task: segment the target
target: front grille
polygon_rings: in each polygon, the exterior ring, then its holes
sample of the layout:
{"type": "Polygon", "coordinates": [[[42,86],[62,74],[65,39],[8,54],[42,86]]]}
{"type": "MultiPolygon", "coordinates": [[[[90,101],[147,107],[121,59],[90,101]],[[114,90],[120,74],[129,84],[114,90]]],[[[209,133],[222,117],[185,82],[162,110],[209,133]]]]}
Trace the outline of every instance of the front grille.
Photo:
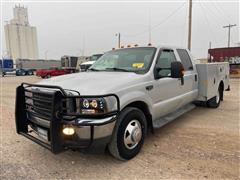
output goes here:
{"type": "Polygon", "coordinates": [[[35,123],[39,124],[39,119],[41,119],[49,121],[52,119],[53,103],[53,96],[54,94],[50,92],[42,92],[34,91],[34,90],[30,92],[26,92],[25,95],[26,108],[28,117],[29,120],[35,123]]]}

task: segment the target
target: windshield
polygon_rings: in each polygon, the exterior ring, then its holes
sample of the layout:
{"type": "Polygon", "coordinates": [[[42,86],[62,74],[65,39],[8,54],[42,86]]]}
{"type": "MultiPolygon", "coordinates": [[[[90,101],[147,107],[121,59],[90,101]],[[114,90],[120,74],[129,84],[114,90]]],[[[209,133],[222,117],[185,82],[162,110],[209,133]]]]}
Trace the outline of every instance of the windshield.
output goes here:
{"type": "Polygon", "coordinates": [[[105,54],[101,57],[93,64],[89,70],[96,71],[121,71],[128,72],[145,73],[149,70],[155,51],[156,48],[150,47],[143,47],[141,48],[135,48],[121,49],[113,51],[111,51],[105,54]]]}
{"type": "Polygon", "coordinates": [[[102,55],[103,54],[98,54],[100,55],[93,55],[90,57],[90,61],[95,61],[99,59],[102,55]]]}

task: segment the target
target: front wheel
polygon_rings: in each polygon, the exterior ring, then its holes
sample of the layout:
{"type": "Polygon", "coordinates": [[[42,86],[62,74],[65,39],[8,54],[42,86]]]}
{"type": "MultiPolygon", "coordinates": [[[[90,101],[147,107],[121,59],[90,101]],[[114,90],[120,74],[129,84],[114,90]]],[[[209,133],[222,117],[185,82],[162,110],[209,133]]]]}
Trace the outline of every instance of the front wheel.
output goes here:
{"type": "Polygon", "coordinates": [[[51,75],[49,74],[45,77],[47,78],[51,78],[51,75]]]}
{"type": "Polygon", "coordinates": [[[131,107],[127,107],[121,112],[119,117],[118,118],[110,144],[109,143],[108,148],[111,154],[118,159],[123,160],[128,160],[134,157],[139,153],[144,142],[144,138],[146,134],[147,130],[147,125],[145,116],[142,111],[137,108],[131,107]]]}

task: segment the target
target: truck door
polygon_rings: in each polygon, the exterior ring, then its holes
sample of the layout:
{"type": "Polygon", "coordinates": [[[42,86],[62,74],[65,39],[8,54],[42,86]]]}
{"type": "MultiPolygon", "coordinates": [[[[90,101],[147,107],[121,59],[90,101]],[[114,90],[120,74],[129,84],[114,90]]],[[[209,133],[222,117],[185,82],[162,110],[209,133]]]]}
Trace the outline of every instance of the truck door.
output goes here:
{"type": "Polygon", "coordinates": [[[185,49],[176,49],[176,56],[178,60],[180,60],[184,67],[184,84],[180,86],[181,88],[181,94],[183,94],[183,97],[179,105],[181,106],[186,104],[195,100],[198,94],[198,79],[197,72],[194,65],[193,66],[192,60],[189,55],[188,51],[185,49]]]}
{"type": "Polygon", "coordinates": [[[151,96],[153,104],[153,109],[155,117],[152,118],[157,119],[158,119],[162,116],[174,111],[178,108],[182,98],[181,96],[184,92],[185,91],[182,91],[181,79],[171,78],[171,62],[177,61],[173,50],[171,49],[163,49],[159,52],[156,63],[155,67],[165,68],[161,70],[160,69],[159,73],[162,77],[154,80],[154,87],[151,91],[151,96]]]}

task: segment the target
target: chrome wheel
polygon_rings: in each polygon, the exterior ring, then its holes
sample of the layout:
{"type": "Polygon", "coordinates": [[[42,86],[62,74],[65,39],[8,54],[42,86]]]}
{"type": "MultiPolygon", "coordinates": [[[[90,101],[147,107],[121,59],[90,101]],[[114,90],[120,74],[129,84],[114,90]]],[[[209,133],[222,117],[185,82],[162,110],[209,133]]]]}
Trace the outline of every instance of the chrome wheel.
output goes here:
{"type": "Polygon", "coordinates": [[[124,135],[124,144],[127,149],[132,149],[136,147],[141,140],[142,136],[142,130],[140,122],[137,120],[133,120],[131,121],[130,121],[125,130],[124,135]]]}

